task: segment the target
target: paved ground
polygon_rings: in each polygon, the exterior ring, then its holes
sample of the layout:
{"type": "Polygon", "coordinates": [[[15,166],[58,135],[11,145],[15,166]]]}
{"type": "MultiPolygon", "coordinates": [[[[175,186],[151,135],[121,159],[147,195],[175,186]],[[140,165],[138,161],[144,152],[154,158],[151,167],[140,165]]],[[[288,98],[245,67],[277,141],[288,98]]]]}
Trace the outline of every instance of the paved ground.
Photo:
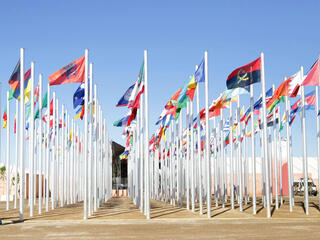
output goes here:
{"type": "Polygon", "coordinates": [[[140,211],[128,198],[112,198],[106,203],[86,221],[82,220],[83,209],[81,203],[71,205],[46,212],[39,216],[35,210],[35,216],[30,218],[27,213],[29,209],[25,209],[25,221],[22,223],[18,221],[18,210],[5,211],[5,203],[0,201],[0,216],[3,220],[3,224],[0,228],[0,239],[125,239],[236,239],[316,239],[320,239],[320,212],[317,206],[317,199],[310,199],[310,215],[306,216],[302,205],[301,198],[297,198],[293,213],[289,213],[289,208],[287,204],[281,206],[279,210],[274,209],[272,219],[266,219],[265,212],[261,205],[257,208],[259,212],[256,216],[252,216],[252,207],[248,205],[244,207],[244,212],[240,212],[237,205],[237,210],[231,210],[228,203],[225,208],[220,207],[212,207],[212,219],[207,219],[206,215],[199,216],[198,205],[194,213],[183,208],[177,208],[159,201],[151,200],[151,220],[146,220],[144,215],[140,211]]]}

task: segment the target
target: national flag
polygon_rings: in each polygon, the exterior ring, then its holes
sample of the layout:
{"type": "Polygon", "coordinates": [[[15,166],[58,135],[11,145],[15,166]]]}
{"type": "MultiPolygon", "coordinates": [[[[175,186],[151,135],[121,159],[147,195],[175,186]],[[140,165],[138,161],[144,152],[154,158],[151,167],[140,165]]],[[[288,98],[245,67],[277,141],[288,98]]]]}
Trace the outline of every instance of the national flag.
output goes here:
{"type": "Polygon", "coordinates": [[[76,112],[76,117],[75,115],[74,120],[76,120],[80,118],[82,112],[82,108],[84,108],[84,105],[82,105],[76,112]]]}
{"type": "Polygon", "coordinates": [[[39,97],[39,92],[40,86],[39,81],[35,89],[34,94],[34,106],[36,106],[37,101],[38,103],[39,97]]]}
{"type": "Polygon", "coordinates": [[[113,126],[120,127],[128,126],[127,125],[131,112],[130,110],[129,113],[125,116],[119,120],[115,121],[113,124],[113,126]]]}
{"type": "Polygon", "coordinates": [[[127,106],[129,104],[129,100],[133,90],[135,86],[135,84],[133,84],[133,85],[129,87],[125,93],[118,102],[116,106],[117,107],[127,106]]]}
{"type": "Polygon", "coordinates": [[[283,96],[289,96],[290,94],[289,88],[289,84],[291,80],[290,78],[287,79],[283,81],[274,92],[272,97],[271,98],[267,103],[267,107],[270,113],[272,110],[281,99],[279,99],[283,96]]]}
{"type": "Polygon", "coordinates": [[[120,160],[126,160],[129,154],[129,151],[127,150],[125,151],[121,154],[119,156],[120,160]]]}
{"type": "MultiPolygon", "coordinates": [[[[311,93],[305,94],[305,109],[308,110],[314,108],[309,106],[314,106],[316,102],[315,91],[314,89],[313,91],[309,92],[311,93]]],[[[296,103],[291,106],[291,110],[299,109],[297,110],[300,111],[302,105],[301,100],[300,98],[296,103]]]]}
{"type": "Polygon", "coordinates": [[[58,85],[70,83],[84,82],[85,64],[85,58],[84,56],[76,60],[65,66],[51,75],[49,77],[49,84],[52,85],[58,85]]]}
{"type": "Polygon", "coordinates": [[[129,108],[133,107],[134,103],[135,103],[138,96],[140,97],[139,92],[144,91],[144,62],[142,62],[142,65],[141,65],[137,80],[134,85],[134,89],[133,87],[129,100],[128,106],[129,108]]]}
{"type": "Polygon", "coordinates": [[[203,58],[201,62],[198,67],[198,68],[195,73],[194,76],[195,77],[194,82],[196,83],[203,82],[205,81],[204,66],[204,61],[203,58]]]}
{"type": "Polygon", "coordinates": [[[302,84],[304,86],[311,86],[320,85],[319,81],[320,76],[319,69],[319,59],[317,59],[317,60],[313,65],[309,71],[307,75],[302,84]]]}
{"type": "Polygon", "coordinates": [[[82,82],[75,92],[73,96],[73,107],[74,109],[80,105],[84,105],[85,86],[84,82],[83,84],[82,82]]]}
{"type": "MultiPolygon", "coordinates": [[[[48,108],[47,107],[47,91],[42,99],[42,109],[48,108]]],[[[39,106],[35,114],[34,119],[38,119],[40,114],[40,111],[39,106]]]]}
{"type": "Polygon", "coordinates": [[[292,98],[297,96],[298,94],[301,95],[301,92],[300,87],[304,79],[305,78],[301,78],[301,73],[299,70],[298,72],[290,77],[288,78],[290,79],[289,86],[289,94],[292,98]]]}
{"type": "Polygon", "coordinates": [[[260,77],[261,73],[261,59],[259,56],[259,58],[235,70],[228,76],[227,81],[227,88],[230,89],[241,87],[246,87],[254,83],[259,82],[261,81],[260,77]]]}
{"type": "Polygon", "coordinates": [[[3,114],[3,128],[6,128],[7,124],[7,107],[6,105],[5,110],[3,114]]]}
{"type": "MultiPolygon", "coordinates": [[[[20,62],[17,64],[19,64],[18,68],[19,74],[15,73],[17,66],[16,67],[13,74],[11,76],[9,80],[9,84],[11,88],[9,94],[9,100],[15,98],[19,100],[20,100],[20,67],[20,62]],[[19,77],[19,78],[15,78],[18,77],[19,77]]],[[[31,82],[29,81],[31,77],[31,69],[29,69],[24,75],[24,87],[25,103],[29,101],[29,97],[31,89],[31,82]]]]}

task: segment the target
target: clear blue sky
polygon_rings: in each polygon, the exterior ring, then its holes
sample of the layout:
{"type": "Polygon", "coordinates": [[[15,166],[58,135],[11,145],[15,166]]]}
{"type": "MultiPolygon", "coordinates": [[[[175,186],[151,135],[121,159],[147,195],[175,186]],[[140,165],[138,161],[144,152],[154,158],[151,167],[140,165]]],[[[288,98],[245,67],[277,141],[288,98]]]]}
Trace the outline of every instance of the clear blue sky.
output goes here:
{"type": "MultiPolygon", "coordinates": [[[[209,50],[209,60],[210,102],[225,89],[225,82],[228,75],[235,68],[257,58],[261,51],[265,51],[265,62],[267,86],[271,87],[273,82],[278,86],[285,77],[297,72],[301,64],[308,70],[320,52],[319,12],[320,8],[320,1],[300,1],[296,0],[274,1],[124,1],[56,1],[3,1],[0,10],[0,29],[1,33],[0,46],[0,80],[2,84],[1,102],[2,100],[1,118],[3,112],[5,91],[9,88],[7,81],[19,57],[19,47],[25,47],[26,64],[35,61],[36,75],[43,73],[45,83],[50,74],[84,54],[84,49],[88,47],[90,60],[94,65],[94,81],[98,86],[99,98],[111,137],[116,141],[124,143],[121,137],[121,129],[113,127],[112,123],[120,118],[128,111],[124,108],[116,108],[115,105],[124,92],[136,79],[143,57],[143,49],[149,49],[149,88],[151,133],[155,130],[154,123],[161,112],[165,103],[177,89],[183,85],[203,56],[203,50],[209,50]]],[[[72,108],[72,96],[79,84],[71,84],[53,87],[58,97],[67,107],[74,117],[75,112],[72,108]]],[[[315,155],[314,113],[307,113],[309,155],[315,155]]],[[[295,142],[294,155],[300,154],[300,123],[298,118],[293,127],[295,142]]],[[[247,105],[249,96],[244,96],[240,99],[247,105]]],[[[4,132],[2,131],[2,147],[5,143],[4,132]]],[[[258,96],[259,84],[254,87],[258,96]]],[[[13,102],[10,109],[14,110],[13,102]]]]}

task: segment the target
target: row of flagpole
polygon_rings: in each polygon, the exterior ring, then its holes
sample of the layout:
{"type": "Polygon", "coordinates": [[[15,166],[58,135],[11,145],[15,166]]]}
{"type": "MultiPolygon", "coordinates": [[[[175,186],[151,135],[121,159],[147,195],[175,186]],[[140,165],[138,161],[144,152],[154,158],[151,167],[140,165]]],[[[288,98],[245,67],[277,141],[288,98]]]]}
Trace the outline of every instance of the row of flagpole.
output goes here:
{"type": "MultiPolygon", "coordinates": [[[[20,189],[19,203],[19,214],[20,220],[24,220],[25,200],[28,196],[29,216],[34,216],[36,202],[38,202],[38,214],[42,214],[42,208],[45,207],[45,211],[49,211],[51,201],[51,209],[83,201],[84,219],[86,219],[112,196],[112,152],[111,143],[106,128],[106,121],[103,117],[101,105],[98,104],[97,87],[93,82],[93,69],[92,64],[88,65],[88,50],[85,50],[85,58],[84,79],[76,79],[76,82],[85,82],[84,103],[84,132],[72,118],[72,121],[64,103],[59,109],[59,102],[54,91],[51,98],[51,85],[56,85],[48,83],[47,95],[42,96],[43,83],[42,74],[39,74],[38,91],[36,100],[34,87],[35,75],[35,64],[31,61],[30,90],[30,109],[28,126],[27,131],[25,125],[25,97],[20,97],[20,114],[18,114],[18,98],[16,102],[16,111],[15,124],[19,125],[19,131],[15,131],[15,156],[14,165],[11,157],[10,134],[11,127],[10,120],[10,103],[9,90],[7,94],[6,119],[4,125],[7,131],[6,158],[6,210],[10,210],[10,184],[11,180],[10,169],[14,169],[14,202],[13,207],[17,209],[18,195],[20,189]],[[28,186],[26,186],[26,143],[28,139],[28,186]],[[37,122],[34,111],[35,103],[39,102],[37,122]],[[43,104],[47,105],[47,113],[42,116],[43,104]],[[88,88],[88,75],[90,80],[90,88],[88,88]],[[30,137],[26,139],[26,131],[30,137]],[[46,125],[42,123],[44,117],[46,125]]],[[[25,89],[24,56],[24,49],[21,47],[19,64],[20,68],[18,73],[20,89],[25,89]]],[[[24,96],[26,91],[21,90],[19,95],[24,96]]],[[[81,70],[73,68],[74,74],[81,70]]],[[[17,76],[16,72],[11,76],[17,76]]]]}
{"type": "MultiPolygon", "coordinates": [[[[176,107],[182,91],[178,95],[174,95],[166,105],[165,109],[166,115],[160,114],[160,127],[154,135],[143,143],[140,139],[146,125],[141,122],[144,118],[147,125],[147,116],[136,118],[135,125],[125,122],[114,124],[116,126],[126,126],[126,136],[128,140],[133,139],[133,143],[127,140],[126,152],[128,163],[128,192],[134,203],[144,209],[146,216],[150,218],[150,198],[169,202],[173,205],[184,206],[189,210],[195,211],[195,202],[199,202],[199,212],[203,215],[205,202],[207,216],[211,218],[211,199],[213,195],[217,206],[221,204],[225,208],[225,202],[230,202],[231,208],[235,210],[235,204],[239,204],[239,210],[244,211],[243,204],[252,204],[252,214],[257,214],[257,181],[261,180],[262,201],[265,208],[267,218],[271,217],[271,205],[275,205],[276,210],[284,204],[283,165],[282,153],[286,153],[287,157],[289,210],[293,212],[294,200],[294,186],[291,125],[295,117],[295,111],[300,111],[301,115],[303,172],[304,190],[304,203],[305,213],[309,215],[308,164],[305,111],[307,105],[316,105],[316,127],[318,173],[320,177],[320,150],[318,88],[320,80],[316,79],[316,83],[306,83],[302,66],[298,73],[283,82],[277,89],[266,90],[266,84],[264,62],[264,53],[258,59],[234,71],[238,71],[236,77],[237,84],[253,79],[254,72],[253,67],[259,70],[258,80],[246,85],[250,87],[250,105],[245,115],[240,109],[240,93],[234,94],[239,88],[230,88],[233,92],[223,93],[209,108],[209,98],[208,53],[205,51],[203,63],[203,81],[198,82],[190,80],[186,91],[196,87],[197,115],[195,122],[198,126],[194,127],[192,96],[185,106],[173,114],[170,110],[176,107]],[[211,116],[220,99],[229,109],[229,116],[226,121],[220,112],[220,122],[216,126],[216,115],[211,116]],[[304,85],[316,86],[315,103],[309,103],[305,96],[304,85]],[[301,89],[301,99],[297,102],[299,110],[290,105],[289,97],[297,97],[294,89],[289,90],[289,85],[301,89]],[[205,82],[205,107],[201,113],[199,103],[199,82],[205,82]],[[255,103],[253,83],[261,81],[261,96],[255,103]],[[282,145],[283,137],[281,136],[282,124],[286,124],[286,150],[282,145]],[[281,106],[275,107],[283,98],[285,103],[284,120],[280,118],[281,106]],[[232,104],[234,96],[238,98],[234,118],[232,104]],[[183,114],[182,109],[186,107],[185,128],[183,126],[183,114]],[[260,158],[257,157],[256,143],[260,145],[260,158]],[[258,163],[261,167],[261,175],[258,180],[257,173],[258,163]],[[251,140],[251,157],[248,153],[249,136],[251,140]],[[260,109],[259,119],[255,121],[255,111],[260,109]],[[251,117],[251,130],[249,135],[247,124],[251,117]],[[180,114],[175,120],[164,116],[176,115],[180,114]],[[139,150],[144,145],[145,153],[144,157],[139,150]],[[249,184],[249,165],[251,169],[251,183],[249,184]],[[258,133],[260,141],[256,141],[255,133],[258,133]],[[225,137],[229,137],[229,144],[225,142],[225,137]],[[295,78],[299,79],[297,84],[293,83],[295,78]],[[209,127],[211,118],[214,126],[209,127]],[[249,185],[253,191],[249,194],[249,185]],[[229,134],[225,134],[225,127],[229,134]],[[250,64],[250,69],[245,67],[250,64]],[[242,119],[247,119],[244,124],[242,119]]],[[[148,110],[142,111],[143,104],[139,104],[138,113],[147,115],[148,110]]],[[[308,72],[318,71],[316,78],[319,78],[319,59],[317,61],[318,70],[312,70],[308,72]]],[[[146,74],[146,58],[144,64],[146,74]]],[[[196,75],[199,67],[196,67],[196,75]]],[[[228,78],[232,79],[232,73],[228,78]]]]}

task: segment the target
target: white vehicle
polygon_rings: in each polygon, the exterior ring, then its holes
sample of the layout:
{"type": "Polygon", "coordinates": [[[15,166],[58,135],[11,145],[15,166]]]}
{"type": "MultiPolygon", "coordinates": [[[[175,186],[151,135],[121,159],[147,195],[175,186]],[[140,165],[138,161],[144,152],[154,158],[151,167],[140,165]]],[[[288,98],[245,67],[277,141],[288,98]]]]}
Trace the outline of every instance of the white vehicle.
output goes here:
{"type": "MultiPolygon", "coordinates": [[[[294,180],[294,185],[293,183],[294,189],[294,194],[297,195],[303,195],[304,193],[304,180],[305,179],[301,178],[297,180],[294,180]]],[[[317,194],[317,190],[316,186],[313,181],[312,179],[308,178],[308,191],[310,195],[316,196],[317,194]]]]}

